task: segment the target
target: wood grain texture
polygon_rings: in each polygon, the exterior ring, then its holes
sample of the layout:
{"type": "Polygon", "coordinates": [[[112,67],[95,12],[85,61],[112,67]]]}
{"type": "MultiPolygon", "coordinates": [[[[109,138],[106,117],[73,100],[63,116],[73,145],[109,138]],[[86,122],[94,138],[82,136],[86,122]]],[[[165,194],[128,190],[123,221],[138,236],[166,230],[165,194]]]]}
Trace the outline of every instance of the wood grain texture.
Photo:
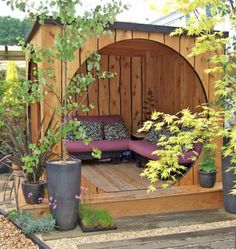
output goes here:
{"type": "Polygon", "coordinates": [[[128,30],[116,30],[116,42],[129,39],[132,39],[132,31],[128,30]]]}
{"type": "Polygon", "coordinates": [[[97,51],[98,47],[98,41],[96,37],[96,35],[92,36],[88,41],[86,41],[81,50],[81,59],[80,63],[83,64],[86,60],[88,57],[88,55],[96,51],[97,51]]]}
{"type": "MultiPolygon", "coordinates": [[[[214,187],[209,189],[203,188],[197,185],[193,186],[174,187],[166,190],[159,190],[148,195],[146,190],[129,191],[125,191],[118,193],[102,193],[92,195],[92,199],[89,200],[92,206],[96,208],[105,208],[114,217],[137,216],[137,215],[156,214],[185,211],[203,210],[210,209],[223,208],[223,201],[222,184],[217,182],[214,187]]],[[[20,203],[20,210],[31,212],[38,217],[42,216],[45,213],[49,213],[49,206],[46,198],[43,203],[39,205],[31,205],[23,203],[20,203]]]]}
{"type": "MultiPolygon", "coordinates": [[[[109,108],[110,96],[109,85],[109,81],[106,77],[106,79],[100,79],[98,80],[99,94],[98,102],[99,104],[99,114],[102,115],[109,115],[109,108]]],[[[102,56],[100,63],[101,68],[101,72],[105,71],[107,72],[109,68],[109,57],[107,56],[102,56]]]]}
{"type": "Polygon", "coordinates": [[[191,52],[191,50],[194,44],[194,38],[192,37],[187,37],[182,35],[181,37],[180,35],[180,53],[194,68],[194,57],[190,57],[188,56],[191,52]]]}
{"type": "MultiPolygon", "coordinates": [[[[158,57],[153,57],[151,53],[150,52],[146,52],[146,53],[143,64],[143,71],[144,69],[143,76],[143,88],[142,86],[143,92],[143,106],[145,106],[144,102],[148,102],[148,93],[150,92],[153,96],[155,100],[155,109],[159,111],[158,105],[157,102],[159,102],[159,98],[160,90],[159,86],[157,86],[155,77],[159,77],[161,75],[157,72],[159,72],[159,67],[155,67],[155,59],[158,57]]],[[[143,117],[147,116],[146,111],[147,110],[143,110],[143,117]]]]}
{"type": "Polygon", "coordinates": [[[181,51],[180,50],[180,37],[178,36],[171,36],[167,34],[165,34],[165,45],[166,45],[171,48],[177,52],[181,51]]]}
{"type": "MultiPolygon", "coordinates": [[[[58,99],[55,94],[56,93],[59,97],[60,99],[63,94],[64,89],[63,88],[64,83],[63,85],[64,78],[63,80],[62,73],[63,69],[62,67],[62,63],[60,60],[56,60],[52,63],[50,63],[46,61],[42,63],[42,68],[46,69],[51,68],[55,69],[54,70],[54,75],[55,79],[51,80],[47,78],[48,84],[48,85],[53,84],[53,91],[47,87],[45,87],[45,91],[47,91],[47,94],[41,106],[41,119],[45,116],[45,122],[44,129],[46,129],[48,123],[51,118],[52,114],[59,104],[58,99]]],[[[42,43],[44,46],[44,48],[48,48],[54,45],[56,35],[59,33],[62,33],[62,29],[60,27],[52,25],[46,25],[42,26],[42,39],[43,39],[42,43]]],[[[62,150],[62,148],[61,143],[58,143],[54,148],[54,152],[57,154],[61,154],[62,150]]],[[[62,117],[56,116],[53,121],[56,122],[60,122],[62,117]]]]}
{"type": "Polygon", "coordinates": [[[164,44],[164,35],[165,34],[161,33],[150,32],[149,35],[149,40],[151,40],[164,44]]]}
{"type": "Polygon", "coordinates": [[[69,61],[67,65],[68,69],[67,73],[68,79],[67,83],[70,84],[71,81],[74,76],[76,71],[77,71],[80,66],[80,51],[78,50],[76,51],[75,52],[75,59],[73,61],[69,61]]]}
{"type": "Polygon", "coordinates": [[[203,85],[205,92],[207,96],[207,99],[209,96],[209,75],[205,73],[205,70],[209,68],[209,62],[208,64],[209,55],[207,54],[201,54],[195,57],[195,69],[203,85]]]}
{"type": "Polygon", "coordinates": [[[109,59],[109,71],[114,74],[114,77],[109,80],[110,98],[110,104],[109,102],[110,110],[110,114],[113,115],[120,114],[121,112],[121,104],[120,85],[120,57],[118,56],[110,56],[109,59]]]}
{"type": "MultiPolygon", "coordinates": [[[[90,176],[87,178],[84,177],[82,173],[81,180],[81,186],[86,187],[88,190],[88,196],[95,195],[103,193],[105,193],[105,191],[98,187],[92,184],[91,180],[90,182],[91,177],[90,176]]],[[[82,169],[83,171],[83,168],[82,169]]]]}
{"type": "Polygon", "coordinates": [[[115,217],[134,216],[138,215],[153,214],[175,212],[185,211],[202,210],[219,208],[223,208],[223,203],[222,184],[218,182],[214,187],[210,189],[202,188],[198,185],[192,186],[175,187],[165,190],[158,190],[151,194],[147,194],[146,190],[120,192],[120,194],[116,193],[107,193],[99,195],[92,201],[92,205],[97,208],[105,208],[115,217]],[[134,207],[136,208],[129,208],[134,207]]]}
{"type": "Polygon", "coordinates": [[[99,85],[99,81],[96,75],[97,73],[95,69],[93,73],[95,80],[89,87],[88,90],[88,95],[87,100],[88,106],[92,105],[95,107],[89,111],[89,115],[97,115],[99,114],[98,97],[99,85]]]}
{"type": "Polygon", "coordinates": [[[146,32],[137,31],[133,31],[133,39],[148,39],[148,33],[146,32]]]}
{"type": "Polygon", "coordinates": [[[110,37],[110,35],[105,35],[103,34],[99,37],[98,42],[98,48],[99,50],[105,47],[106,46],[111,44],[115,42],[115,31],[110,31],[112,32],[110,37]]]}
{"type": "MultiPolygon", "coordinates": [[[[76,114],[79,115],[87,115],[87,112],[83,112],[82,108],[83,106],[87,107],[89,103],[88,96],[88,95],[87,91],[82,91],[81,93],[76,95],[76,100],[77,98],[79,108],[78,109],[76,114]]],[[[78,73],[82,76],[86,74],[87,72],[87,67],[86,62],[82,64],[79,69],[77,73],[78,73]]],[[[92,101],[94,99],[91,99],[91,103],[92,101]]],[[[97,104],[97,99],[96,102],[97,104]]],[[[96,84],[95,82],[94,84],[96,84]]]]}
{"type": "Polygon", "coordinates": [[[131,132],[132,126],[131,111],[132,113],[131,106],[131,74],[130,70],[131,66],[131,58],[129,57],[123,57],[122,55],[121,60],[121,69],[120,82],[121,102],[121,114],[124,121],[128,128],[129,132],[131,132]]]}
{"type": "MultiPolygon", "coordinates": [[[[150,184],[146,178],[141,178],[140,173],[144,170],[141,168],[137,168],[134,162],[127,162],[112,166],[110,162],[104,163],[96,163],[92,162],[90,163],[84,163],[82,167],[82,177],[88,181],[91,185],[97,188],[105,193],[119,193],[124,191],[143,190],[147,190],[147,188],[150,184]]],[[[163,181],[159,181],[156,185],[159,190],[163,181]]]]}
{"type": "Polygon", "coordinates": [[[132,132],[136,132],[140,127],[140,122],[142,118],[142,96],[141,98],[142,92],[141,93],[142,89],[141,83],[142,85],[142,78],[141,80],[142,74],[142,70],[141,65],[142,67],[141,57],[133,57],[132,60],[132,72],[131,76],[132,86],[131,92],[132,91],[132,116],[132,132]]]}

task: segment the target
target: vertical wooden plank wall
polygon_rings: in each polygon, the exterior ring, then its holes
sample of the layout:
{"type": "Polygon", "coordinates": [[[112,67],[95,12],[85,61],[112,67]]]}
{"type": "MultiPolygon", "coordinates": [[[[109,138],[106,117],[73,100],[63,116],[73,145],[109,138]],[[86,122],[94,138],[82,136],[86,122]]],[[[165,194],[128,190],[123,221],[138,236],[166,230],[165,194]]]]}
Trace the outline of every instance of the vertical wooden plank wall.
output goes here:
{"type": "Polygon", "coordinates": [[[87,42],[80,56],[81,64],[86,60],[86,51],[94,51],[96,46],[100,49],[107,45],[129,39],[147,39],[165,44],[177,52],[182,53],[185,58],[189,61],[190,65],[177,53],[154,55],[147,51],[145,56],[132,55],[132,50],[129,55],[117,56],[117,51],[110,55],[102,55],[101,64],[101,70],[115,72],[117,71],[117,75],[113,79],[107,80],[96,80],[89,91],[87,101],[89,104],[94,103],[95,107],[89,114],[94,115],[121,114],[130,132],[134,132],[139,128],[140,122],[144,115],[144,111],[142,107],[147,98],[148,91],[151,91],[155,101],[155,110],[173,114],[184,108],[188,107],[193,110],[197,105],[206,101],[201,84],[198,77],[194,72],[191,66],[195,66],[195,58],[186,58],[193,44],[193,39],[184,37],[169,37],[168,34],[149,33],[125,30],[114,30],[112,38],[107,38],[103,36],[95,42],[94,38],[91,39],[91,47],[89,47],[90,42],[87,42]],[[194,98],[190,97],[194,94],[194,98]]]}
{"type": "MultiPolygon", "coordinates": [[[[31,117],[32,141],[35,142],[38,136],[39,126],[39,124],[41,120],[41,109],[40,105],[36,104],[32,105],[31,106],[31,117]]],[[[34,79],[34,75],[32,73],[33,67],[36,66],[41,69],[42,69],[42,63],[38,63],[37,65],[33,65],[33,63],[32,62],[28,62],[27,70],[27,74],[29,79],[34,79]]],[[[41,46],[43,41],[42,40],[42,28],[39,28],[34,36],[32,40],[32,42],[41,46]]]]}
{"type": "Polygon", "coordinates": [[[114,77],[110,79],[109,83],[110,95],[110,104],[109,102],[110,110],[110,114],[113,115],[117,114],[120,115],[121,113],[121,95],[120,90],[121,92],[120,85],[120,76],[119,78],[120,72],[120,57],[118,56],[110,56],[109,63],[109,71],[114,74],[114,77]]]}
{"type": "MultiPolygon", "coordinates": [[[[55,83],[53,86],[53,91],[50,89],[45,87],[45,91],[47,91],[47,94],[43,102],[38,106],[36,112],[34,107],[32,113],[31,119],[37,119],[37,121],[34,120],[34,124],[41,121],[45,115],[45,122],[44,129],[46,128],[47,124],[51,117],[53,112],[54,112],[55,108],[59,104],[57,99],[54,93],[55,91],[60,97],[63,91],[62,86],[63,79],[62,78],[62,62],[58,60],[51,63],[47,62],[47,61],[39,63],[37,65],[39,69],[44,69],[53,68],[53,72],[55,77],[55,83]],[[40,118],[39,116],[40,113],[40,118]]],[[[48,48],[54,44],[56,34],[61,33],[62,29],[58,26],[51,24],[46,25],[41,25],[32,39],[31,42],[38,45],[40,47],[48,48]]],[[[62,147],[61,142],[54,147],[54,152],[60,154],[62,147]]],[[[36,124],[32,130],[32,135],[34,139],[37,136],[38,128],[36,124]]],[[[59,121],[60,117],[59,116],[57,120],[55,117],[54,122],[59,121]]],[[[49,82],[50,85],[50,79],[49,82]]]]}
{"type": "MultiPolygon", "coordinates": [[[[100,115],[121,114],[130,132],[136,132],[144,115],[144,111],[143,107],[144,103],[147,99],[148,91],[152,93],[154,99],[155,109],[162,112],[174,114],[184,108],[189,108],[196,112],[195,107],[200,104],[206,102],[201,85],[198,78],[193,72],[191,67],[183,58],[176,54],[163,55],[157,56],[151,56],[150,53],[146,53],[146,56],[112,56],[102,55],[101,64],[101,70],[113,72],[117,74],[112,79],[98,80],[94,82],[89,90],[88,97],[83,102],[94,103],[95,107],[88,115],[100,115]]],[[[82,72],[86,66],[84,63],[78,72],[82,72]]]]}

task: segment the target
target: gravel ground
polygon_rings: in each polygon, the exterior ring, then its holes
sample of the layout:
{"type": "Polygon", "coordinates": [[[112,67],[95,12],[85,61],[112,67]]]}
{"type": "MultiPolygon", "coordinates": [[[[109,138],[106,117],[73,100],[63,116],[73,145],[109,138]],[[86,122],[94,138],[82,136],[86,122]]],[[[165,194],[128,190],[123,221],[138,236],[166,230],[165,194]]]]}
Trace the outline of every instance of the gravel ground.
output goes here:
{"type": "Polygon", "coordinates": [[[32,241],[25,237],[25,235],[21,233],[21,231],[14,226],[6,217],[2,216],[0,216],[0,248],[3,249],[38,249],[39,247],[32,242],[32,241]]]}
{"type": "Polygon", "coordinates": [[[95,243],[112,241],[123,240],[150,237],[166,235],[186,233],[187,232],[192,232],[208,230],[220,228],[225,228],[229,227],[236,226],[236,220],[232,220],[228,221],[214,222],[202,224],[197,224],[185,226],[172,227],[153,229],[149,229],[142,231],[120,232],[103,234],[101,235],[93,235],[84,237],[68,239],[64,239],[47,241],[45,242],[53,249],[78,249],[78,245],[83,244],[95,243]]]}

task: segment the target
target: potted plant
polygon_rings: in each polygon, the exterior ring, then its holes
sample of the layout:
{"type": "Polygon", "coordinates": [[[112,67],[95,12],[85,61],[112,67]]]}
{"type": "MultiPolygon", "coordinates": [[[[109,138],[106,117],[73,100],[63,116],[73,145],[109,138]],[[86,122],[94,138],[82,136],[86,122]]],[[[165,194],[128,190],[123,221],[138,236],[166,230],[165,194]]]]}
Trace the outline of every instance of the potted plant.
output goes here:
{"type": "Polygon", "coordinates": [[[79,208],[79,223],[82,231],[85,232],[91,232],[100,231],[113,230],[117,229],[117,227],[113,218],[108,212],[107,210],[103,209],[97,209],[93,208],[89,205],[88,204],[80,203],[79,208]]]}
{"type": "MultiPolygon", "coordinates": [[[[92,72],[96,71],[96,77],[108,77],[106,73],[99,73],[100,67],[99,63],[100,57],[97,53],[90,56],[91,60],[87,64],[87,75],[80,74],[69,80],[67,75],[69,62],[74,60],[76,51],[80,51],[86,41],[95,35],[98,36],[103,33],[107,33],[106,28],[113,22],[116,15],[121,12],[122,4],[118,1],[113,1],[103,6],[98,5],[93,10],[88,10],[82,15],[78,15],[76,10],[81,9],[82,1],[51,1],[43,6],[40,4],[35,4],[32,8],[27,1],[23,1],[19,4],[17,0],[14,0],[8,3],[13,7],[20,9],[39,21],[42,26],[47,16],[52,16],[52,20],[60,20],[60,23],[55,22],[64,32],[58,32],[55,38],[55,43],[47,48],[42,48],[31,43],[23,47],[29,60],[37,63],[46,62],[50,66],[44,70],[37,70],[33,73],[38,76],[38,81],[44,84],[43,88],[56,95],[57,103],[52,106],[58,116],[54,119],[58,121],[58,132],[56,136],[58,140],[62,140],[62,152],[56,161],[46,161],[47,175],[47,184],[50,206],[51,211],[56,220],[56,227],[62,230],[66,230],[73,229],[77,222],[77,201],[74,197],[80,190],[81,161],[77,160],[72,160],[68,156],[64,145],[69,132],[73,132],[77,139],[85,140],[85,133],[81,127],[79,122],[69,118],[80,108],[84,111],[88,111],[89,108],[74,102],[73,94],[87,94],[89,86],[95,79],[92,72]],[[62,62],[62,93],[52,86],[57,81],[57,77],[53,74],[54,70],[50,63],[57,60],[62,62]]],[[[33,156],[37,157],[40,153],[32,147],[34,152],[33,156]]],[[[25,158],[24,161],[30,162],[34,159],[25,158]]]]}
{"type": "Polygon", "coordinates": [[[215,155],[213,150],[206,146],[205,145],[203,149],[204,153],[204,157],[202,161],[199,165],[199,169],[198,172],[199,176],[199,180],[200,186],[206,188],[210,188],[214,186],[216,179],[215,159],[215,155]]]}
{"type": "MultiPolygon", "coordinates": [[[[40,130],[37,140],[33,143],[31,138],[27,131],[26,132],[22,132],[24,129],[21,124],[17,127],[15,123],[11,122],[7,118],[5,121],[5,126],[7,129],[9,137],[9,141],[3,141],[9,152],[13,156],[11,156],[13,172],[13,175],[23,178],[22,185],[22,189],[25,200],[28,204],[37,204],[41,203],[44,197],[44,190],[46,182],[42,179],[45,169],[45,161],[49,160],[54,154],[52,150],[55,145],[57,141],[57,137],[55,135],[58,129],[52,126],[53,115],[49,123],[48,123],[46,132],[43,132],[40,130]]],[[[41,126],[42,127],[45,119],[43,119],[41,126]]]]}
{"type": "Polygon", "coordinates": [[[90,199],[91,197],[89,192],[89,194],[88,199],[84,199],[88,192],[88,189],[85,187],[81,187],[80,196],[76,195],[75,197],[76,199],[81,200],[78,206],[78,213],[79,215],[78,222],[83,232],[91,232],[100,231],[113,230],[117,229],[117,227],[113,218],[106,209],[96,209],[92,207],[91,208],[90,199]]]}
{"type": "MultiPolygon", "coordinates": [[[[44,197],[44,192],[45,182],[41,179],[44,172],[45,161],[50,159],[53,155],[52,150],[58,141],[56,134],[58,132],[58,128],[53,121],[55,115],[55,111],[46,123],[46,117],[45,115],[39,125],[38,135],[34,137],[31,130],[32,126],[30,118],[30,109],[32,105],[40,102],[45,97],[38,81],[19,80],[15,77],[14,79],[1,82],[2,86],[6,85],[8,87],[1,88],[2,101],[0,107],[0,120],[5,122],[0,122],[0,128],[2,131],[4,136],[0,137],[1,143],[5,150],[1,153],[6,153],[11,155],[12,166],[13,170],[13,176],[23,177],[22,188],[25,200],[28,204],[34,204],[41,203],[44,197]]],[[[16,195],[16,202],[18,199],[16,195]]],[[[18,196],[18,190],[16,194],[18,196]]]]}
{"type": "MultiPolygon", "coordinates": [[[[25,201],[29,204],[35,204],[43,202],[46,182],[42,177],[45,172],[45,162],[51,159],[55,155],[52,151],[57,142],[58,142],[56,134],[58,129],[55,127],[51,128],[53,117],[53,115],[44,134],[39,136],[37,142],[28,144],[27,150],[26,151],[27,153],[23,155],[20,159],[22,164],[21,165],[23,172],[24,180],[22,183],[22,190],[24,195],[25,201]]],[[[44,124],[44,118],[42,122],[44,124]]]]}

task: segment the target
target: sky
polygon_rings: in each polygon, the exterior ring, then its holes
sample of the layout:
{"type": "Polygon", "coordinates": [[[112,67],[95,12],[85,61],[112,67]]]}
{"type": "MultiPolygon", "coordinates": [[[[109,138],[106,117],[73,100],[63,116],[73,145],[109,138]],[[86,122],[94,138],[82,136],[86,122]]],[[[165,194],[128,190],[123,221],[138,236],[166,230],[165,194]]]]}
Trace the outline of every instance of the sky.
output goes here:
{"type": "MultiPolygon", "coordinates": [[[[150,9],[149,5],[147,4],[151,1],[149,0],[123,0],[121,1],[127,4],[127,2],[130,6],[129,10],[124,12],[117,17],[117,20],[120,21],[134,22],[141,23],[150,23],[155,20],[159,18],[161,15],[150,9]]],[[[21,18],[21,19],[25,17],[25,15],[18,11],[13,12],[9,6],[7,6],[5,1],[1,0],[0,1],[0,16],[5,16],[9,15],[13,17],[21,18]]],[[[97,3],[99,3],[100,4],[110,0],[87,0],[83,1],[86,2],[85,6],[89,8],[93,6],[97,3]]],[[[162,0],[157,0],[157,4],[161,7],[162,0]]]]}

